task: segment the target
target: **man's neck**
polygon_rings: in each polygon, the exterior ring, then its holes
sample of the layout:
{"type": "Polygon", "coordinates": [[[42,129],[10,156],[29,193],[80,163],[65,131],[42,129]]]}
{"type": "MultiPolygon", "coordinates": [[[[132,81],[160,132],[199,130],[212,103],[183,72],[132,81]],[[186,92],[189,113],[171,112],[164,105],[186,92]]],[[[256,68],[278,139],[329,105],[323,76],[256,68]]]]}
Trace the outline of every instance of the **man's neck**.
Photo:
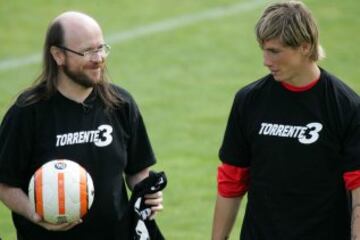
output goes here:
{"type": "Polygon", "coordinates": [[[296,87],[300,87],[305,86],[312,82],[320,77],[320,70],[316,63],[317,62],[314,62],[310,63],[300,70],[299,71],[295,77],[289,81],[286,82],[286,83],[296,87]]]}
{"type": "Polygon", "coordinates": [[[57,84],[57,90],[64,96],[76,102],[81,103],[90,95],[93,89],[92,87],[88,88],[86,88],[76,83],[70,79],[66,77],[63,77],[59,76],[57,84]]]}

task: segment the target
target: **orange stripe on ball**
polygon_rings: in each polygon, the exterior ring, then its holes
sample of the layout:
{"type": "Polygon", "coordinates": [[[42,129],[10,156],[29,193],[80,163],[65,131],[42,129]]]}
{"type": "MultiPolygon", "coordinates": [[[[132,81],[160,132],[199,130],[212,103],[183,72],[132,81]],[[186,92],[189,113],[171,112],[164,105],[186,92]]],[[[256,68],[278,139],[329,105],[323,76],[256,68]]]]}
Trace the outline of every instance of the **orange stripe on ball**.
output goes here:
{"type": "Polygon", "coordinates": [[[42,167],[35,172],[35,176],[34,180],[35,184],[35,198],[36,206],[35,204],[36,212],[36,213],[42,217],[43,219],[44,215],[43,200],[43,196],[42,194],[43,190],[42,185],[43,187],[42,181],[43,183],[42,171],[42,167]]]}
{"type": "Polygon", "coordinates": [[[87,180],[86,173],[84,169],[80,168],[80,215],[81,217],[85,215],[87,212],[88,207],[87,190],[87,180]]]}
{"type": "Polygon", "coordinates": [[[65,214],[65,190],[64,173],[58,173],[58,200],[59,214],[65,214]]]}

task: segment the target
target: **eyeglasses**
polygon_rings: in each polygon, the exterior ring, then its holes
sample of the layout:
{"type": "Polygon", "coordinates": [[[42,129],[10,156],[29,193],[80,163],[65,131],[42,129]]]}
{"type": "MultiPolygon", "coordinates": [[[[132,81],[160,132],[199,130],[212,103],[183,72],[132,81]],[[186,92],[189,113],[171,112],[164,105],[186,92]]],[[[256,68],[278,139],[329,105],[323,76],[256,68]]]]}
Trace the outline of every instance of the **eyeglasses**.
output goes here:
{"type": "Polygon", "coordinates": [[[90,49],[83,52],[79,52],[68,48],[63,46],[55,46],[63,50],[68,51],[77,55],[90,59],[94,56],[98,54],[100,54],[101,57],[105,58],[109,55],[111,47],[107,44],[103,44],[98,47],[94,49],[90,49]]]}

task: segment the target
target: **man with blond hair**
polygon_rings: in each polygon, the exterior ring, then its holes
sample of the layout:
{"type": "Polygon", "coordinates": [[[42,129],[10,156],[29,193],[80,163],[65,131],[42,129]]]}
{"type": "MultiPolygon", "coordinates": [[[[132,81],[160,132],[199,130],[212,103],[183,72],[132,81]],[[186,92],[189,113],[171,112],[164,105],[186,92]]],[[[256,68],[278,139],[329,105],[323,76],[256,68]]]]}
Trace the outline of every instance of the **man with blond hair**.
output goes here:
{"type": "Polygon", "coordinates": [[[309,9],[301,1],[288,1],[270,5],[265,10],[255,26],[257,40],[263,52],[264,65],[269,69],[270,74],[242,88],[236,94],[219,154],[222,163],[218,168],[218,191],[214,215],[212,240],[223,240],[228,238],[235,220],[242,197],[247,193],[248,199],[240,239],[245,240],[334,240],[360,239],[360,97],[338,78],[318,66],[317,62],[323,55],[319,42],[319,36],[317,26],[309,9]],[[350,195],[352,199],[352,208],[349,204],[350,195]]]}
{"type": "MultiPolygon", "coordinates": [[[[43,58],[43,71],[34,85],[22,93],[6,114],[0,128],[0,199],[11,210],[18,240],[74,240],[82,239],[105,240],[134,239],[130,227],[132,219],[124,219],[128,203],[126,183],[131,190],[138,183],[149,176],[149,168],[156,162],[140,111],[131,95],[122,88],[110,83],[105,74],[105,62],[111,47],[105,43],[101,28],[95,19],[83,13],[70,11],[63,13],[54,19],[49,26],[45,40],[43,58]],[[93,205],[84,219],[75,222],[54,224],[46,222],[31,206],[27,193],[27,187],[33,172],[45,163],[54,159],[69,159],[82,165],[90,174],[94,182],[95,194],[93,205]],[[84,132],[96,132],[97,136],[82,140],[72,138],[75,134],[79,135],[84,132]]],[[[150,207],[150,219],[163,208],[161,191],[145,195],[145,204],[150,207]]]]}

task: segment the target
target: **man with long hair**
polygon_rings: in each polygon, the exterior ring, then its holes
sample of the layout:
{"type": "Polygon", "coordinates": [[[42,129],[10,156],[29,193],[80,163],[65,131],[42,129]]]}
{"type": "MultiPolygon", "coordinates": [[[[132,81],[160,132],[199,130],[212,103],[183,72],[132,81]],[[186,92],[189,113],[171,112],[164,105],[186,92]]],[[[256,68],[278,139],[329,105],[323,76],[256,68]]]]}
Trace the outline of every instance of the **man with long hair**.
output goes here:
{"type": "MultiPolygon", "coordinates": [[[[129,235],[128,222],[122,218],[126,210],[128,200],[125,182],[130,189],[149,175],[149,168],[156,162],[140,112],[134,100],[126,90],[110,83],[105,74],[105,61],[111,47],[105,43],[100,25],[91,17],[81,12],[65,12],[54,19],[49,26],[44,46],[43,61],[43,70],[34,85],[23,92],[6,114],[0,128],[0,198],[11,211],[18,238],[23,240],[60,239],[64,240],[71,239],[132,239],[129,235]],[[55,159],[68,159],[79,163],[89,172],[94,182],[95,194],[94,202],[88,214],[79,221],[70,223],[52,224],[45,222],[32,208],[26,191],[31,177],[35,170],[45,163],[55,159]]],[[[151,206],[152,217],[162,209],[162,192],[160,191],[145,196],[145,203],[151,206]]]]}
{"type": "Polygon", "coordinates": [[[334,75],[319,67],[317,63],[323,55],[319,42],[318,28],[310,11],[301,1],[288,1],[272,4],[266,8],[256,25],[255,30],[258,42],[263,52],[264,65],[269,69],[270,74],[242,88],[236,94],[219,154],[222,163],[218,168],[218,191],[213,224],[212,240],[223,240],[228,238],[235,220],[242,197],[247,193],[248,199],[240,239],[247,240],[349,240],[352,233],[352,239],[359,239],[360,234],[360,99],[358,95],[334,75]],[[350,211],[348,195],[352,197],[352,211],[350,211]],[[352,213],[353,221],[349,220],[352,213]]]}

